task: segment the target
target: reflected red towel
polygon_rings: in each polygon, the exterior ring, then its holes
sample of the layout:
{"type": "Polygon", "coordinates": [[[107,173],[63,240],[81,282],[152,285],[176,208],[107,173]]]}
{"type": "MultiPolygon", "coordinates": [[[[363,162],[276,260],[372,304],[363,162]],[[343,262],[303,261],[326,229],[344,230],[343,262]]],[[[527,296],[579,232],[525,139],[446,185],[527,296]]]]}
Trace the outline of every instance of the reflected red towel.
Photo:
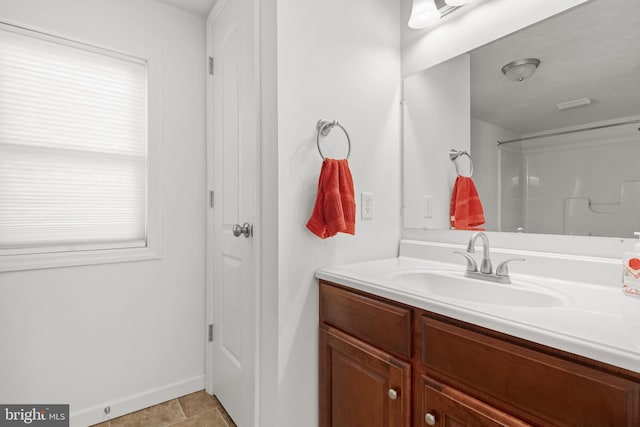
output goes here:
{"type": "Polygon", "coordinates": [[[340,160],[326,158],[322,164],[318,185],[318,193],[313,212],[306,225],[309,230],[321,238],[331,237],[340,232],[355,235],[355,200],[352,176],[346,159],[340,160]]]}
{"type": "Polygon", "coordinates": [[[476,188],[471,177],[458,176],[455,182],[452,194],[450,209],[450,222],[452,227],[456,229],[469,229],[485,223],[485,220],[482,205],[476,188]]]}

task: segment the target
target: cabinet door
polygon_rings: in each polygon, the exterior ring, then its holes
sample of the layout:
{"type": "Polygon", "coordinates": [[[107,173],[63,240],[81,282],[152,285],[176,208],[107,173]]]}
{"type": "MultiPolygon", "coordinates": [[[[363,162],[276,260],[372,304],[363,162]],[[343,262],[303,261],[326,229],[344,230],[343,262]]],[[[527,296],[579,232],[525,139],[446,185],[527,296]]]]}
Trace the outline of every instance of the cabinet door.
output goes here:
{"type": "Polygon", "coordinates": [[[496,427],[500,426],[517,427],[530,425],[499,410],[465,394],[453,388],[438,382],[428,377],[423,377],[422,418],[423,418],[421,426],[428,427],[432,426],[447,427],[496,427]]]}
{"type": "Polygon", "coordinates": [[[320,420],[320,427],[410,427],[410,402],[411,398],[410,381],[411,370],[410,365],[368,344],[338,330],[332,328],[320,327],[320,391],[321,395],[320,420]]]}
{"type": "Polygon", "coordinates": [[[537,351],[456,325],[429,317],[422,317],[422,364],[433,377],[444,379],[450,384],[496,406],[513,409],[513,413],[537,425],[558,427],[592,426],[601,427],[640,426],[640,385],[637,380],[632,380],[537,351]]]}

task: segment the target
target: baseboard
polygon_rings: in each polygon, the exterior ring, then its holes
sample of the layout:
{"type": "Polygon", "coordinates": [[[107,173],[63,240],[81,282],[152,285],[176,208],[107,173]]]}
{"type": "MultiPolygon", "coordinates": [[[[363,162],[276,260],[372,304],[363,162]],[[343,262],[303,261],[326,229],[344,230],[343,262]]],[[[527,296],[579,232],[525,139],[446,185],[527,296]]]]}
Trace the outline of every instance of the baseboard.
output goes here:
{"type": "Polygon", "coordinates": [[[84,427],[94,425],[133,412],[204,389],[205,385],[205,375],[200,375],[185,380],[119,399],[77,411],[72,411],[70,415],[70,427],[84,427]],[[105,407],[110,407],[110,412],[108,415],[104,412],[105,407]]]}

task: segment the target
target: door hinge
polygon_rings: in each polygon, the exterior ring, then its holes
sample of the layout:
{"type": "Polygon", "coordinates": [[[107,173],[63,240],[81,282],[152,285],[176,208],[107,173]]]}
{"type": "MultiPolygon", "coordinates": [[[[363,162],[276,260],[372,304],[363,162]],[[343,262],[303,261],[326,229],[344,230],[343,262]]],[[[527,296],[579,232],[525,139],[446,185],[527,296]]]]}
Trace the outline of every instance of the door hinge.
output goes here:
{"type": "Polygon", "coordinates": [[[210,75],[214,75],[214,58],[210,56],[208,58],[208,71],[210,75]]]}
{"type": "Polygon", "coordinates": [[[215,202],[214,195],[214,191],[210,191],[209,194],[209,204],[211,208],[214,208],[215,202]]]}
{"type": "Polygon", "coordinates": [[[214,337],[214,328],[213,330],[214,325],[213,324],[209,324],[208,327],[208,341],[211,342],[213,341],[214,337]]]}

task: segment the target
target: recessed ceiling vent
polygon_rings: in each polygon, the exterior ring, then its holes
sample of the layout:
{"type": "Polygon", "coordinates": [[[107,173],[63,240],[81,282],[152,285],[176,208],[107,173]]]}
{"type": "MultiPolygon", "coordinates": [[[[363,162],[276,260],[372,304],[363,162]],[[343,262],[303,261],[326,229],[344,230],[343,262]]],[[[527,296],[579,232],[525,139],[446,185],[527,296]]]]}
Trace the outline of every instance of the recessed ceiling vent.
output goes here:
{"type": "Polygon", "coordinates": [[[558,110],[564,110],[578,107],[591,104],[592,100],[589,98],[580,98],[582,99],[578,99],[559,103],[557,105],[558,110]]]}

